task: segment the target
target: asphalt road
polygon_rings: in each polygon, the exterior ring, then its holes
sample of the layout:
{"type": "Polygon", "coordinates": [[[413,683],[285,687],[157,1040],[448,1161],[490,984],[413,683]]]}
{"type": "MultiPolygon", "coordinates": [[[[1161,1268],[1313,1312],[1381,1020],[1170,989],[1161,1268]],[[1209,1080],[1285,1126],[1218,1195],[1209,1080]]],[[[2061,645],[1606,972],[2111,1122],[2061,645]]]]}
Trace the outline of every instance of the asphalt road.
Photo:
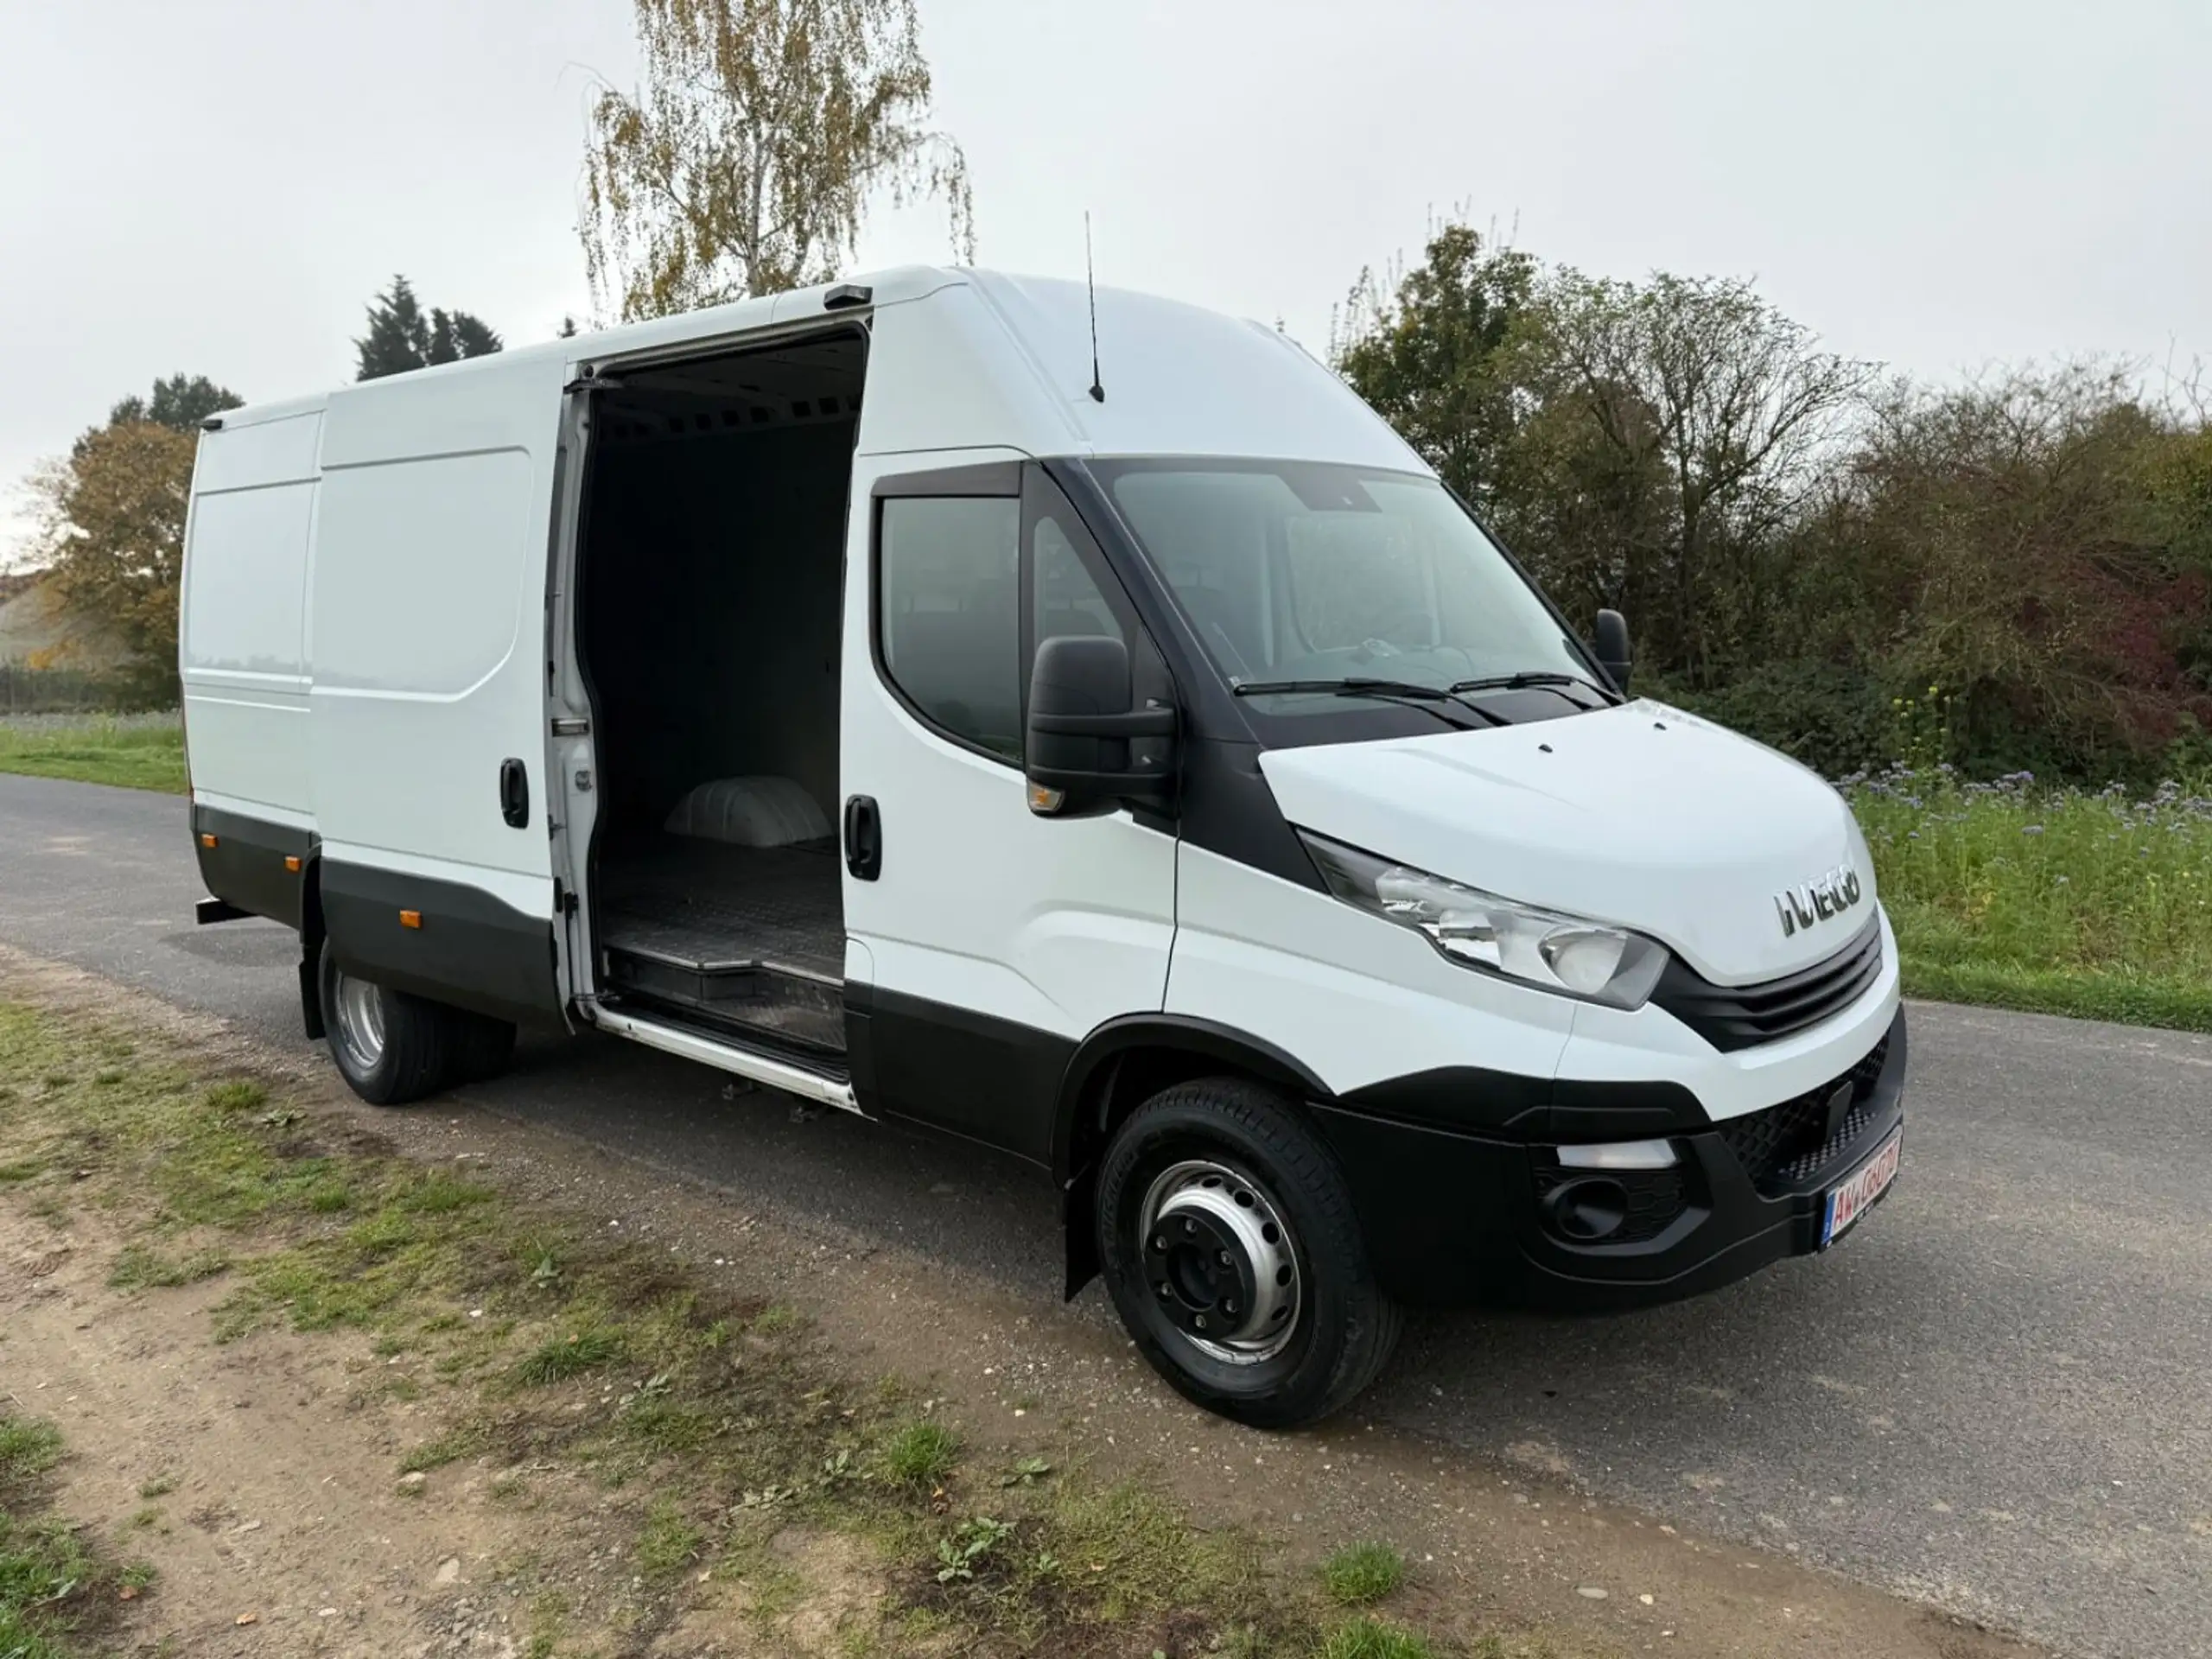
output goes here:
{"type": "MultiPolygon", "coordinates": [[[[1570,1475],[1602,1496],[1970,1611],[2075,1653],[2174,1659],[2212,1654],[2212,1040],[2097,1025],[1923,1005],[1912,1010],[1913,1068],[1904,1182],[1859,1233],[1825,1257],[1789,1262],[1695,1303],[1599,1321],[1470,1314],[1421,1318],[1362,1415],[1493,1458],[1570,1475]]],[[[1053,1199],[1042,1179],[961,1146],[909,1137],[834,1114],[798,1121],[772,1096],[724,1101],[720,1075],[601,1038],[530,1043],[485,1103],[796,1217],[820,1217],[1047,1303],[1058,1292],[1053,1199]]],[[[189,907],[200,893],[178,798],[0,775],[0,940],[223,1015],[278,1044],[299,1044],[291,934],[259,921],[195,929],[189,907]]],[[[1094,1288],[1088,1317],[1110,1318],[1094,1288]]]]}

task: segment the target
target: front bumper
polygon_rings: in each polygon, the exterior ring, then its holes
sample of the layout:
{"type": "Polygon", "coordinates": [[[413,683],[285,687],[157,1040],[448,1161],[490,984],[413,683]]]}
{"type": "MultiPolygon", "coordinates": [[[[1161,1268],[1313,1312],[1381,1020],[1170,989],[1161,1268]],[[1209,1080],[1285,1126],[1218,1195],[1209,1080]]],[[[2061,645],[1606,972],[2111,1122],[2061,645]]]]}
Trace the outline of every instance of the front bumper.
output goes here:
{"type": "Polygon", "coordinates": [[[1516,1304],[1589,1312],[1633,1307],[1694,1295],[1740,1278],[1781,1257],[1820,1249],[1825,1192],[1883,1144],[1903,1121],[1908,1034],[1901,1008],[1879,1044],[1846,1073],[1781,1103],[1718,1123],[1692,1123],[1678,1105],[1663,1125],[1649,1085],[1619,1084],[1617,1105],[1581,1091],[1572,1118],[1561,1107],[1521,1121],[1561,1129],[1569,1122],[1617,1122],[1620,1138],[1656,1133],[1673,1142],[1680,1162],[1671,1170],[1613,1176],[1627,1202],[1624,1220],[1603,1239],[1580,1243],[1559,1221],[1558,1188],[1589,1173],[1560,1169],[1551,1138],[1469,1134],[1338,1104],[1313,1108],[1350,1179],[1372,1267],[1387,1294],[1407,1305],[1516,1304]],[[1847,1105],[1834,1097],[1847,1084],[1847,1105]]]}

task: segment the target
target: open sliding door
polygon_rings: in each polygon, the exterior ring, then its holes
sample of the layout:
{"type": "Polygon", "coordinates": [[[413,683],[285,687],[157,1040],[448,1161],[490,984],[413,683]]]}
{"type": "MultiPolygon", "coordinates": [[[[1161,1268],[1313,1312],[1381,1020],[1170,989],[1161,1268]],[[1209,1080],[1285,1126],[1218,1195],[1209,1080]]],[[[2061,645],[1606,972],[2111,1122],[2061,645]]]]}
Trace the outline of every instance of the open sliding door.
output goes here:
{"type": "Polygon", "coordinates": [[[547,819],[546,563],[555,492],[564,364],[552,354],[343,391],[331,397],[322,440],[321,492],[309,583],[310,775],[321,840],[320,887],[327,935],[341,967],[360,977],[508,1019],[558,1014],[566,998],[553,930],[557,909],[547,819]]]}

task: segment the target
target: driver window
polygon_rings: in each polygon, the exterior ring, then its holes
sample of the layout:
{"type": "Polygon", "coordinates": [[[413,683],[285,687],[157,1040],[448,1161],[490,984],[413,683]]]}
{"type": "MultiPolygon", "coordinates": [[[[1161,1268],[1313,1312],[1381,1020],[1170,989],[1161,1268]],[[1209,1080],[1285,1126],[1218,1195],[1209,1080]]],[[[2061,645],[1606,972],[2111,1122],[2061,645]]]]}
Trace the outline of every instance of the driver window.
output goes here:
{"type": "Polygon", "coordinates": [[[1049,639],[1067,636],[1109,637],[1126,640],[1125,632],[1058,520],[1046,516],[1036,522],[1032,545],[1034,572],[1033,637],[1039,645],[1049,639]]]}

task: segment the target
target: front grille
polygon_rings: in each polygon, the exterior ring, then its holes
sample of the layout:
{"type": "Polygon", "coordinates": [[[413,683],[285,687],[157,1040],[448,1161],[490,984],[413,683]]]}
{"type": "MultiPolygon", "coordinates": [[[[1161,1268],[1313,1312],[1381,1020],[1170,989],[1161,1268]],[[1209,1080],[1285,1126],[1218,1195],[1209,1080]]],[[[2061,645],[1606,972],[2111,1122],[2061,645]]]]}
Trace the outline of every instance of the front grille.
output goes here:
{"type": "Polygon", "coordinates": [[[1774,1041],[1820,1023],[1856,1001],[1879,976],[1883,961],[1880,920],[1878,913],[1844,949],[1820,963],[1787,976],[1748,987],[1720,987],[1711,984],[1677,958],[1670,961],[1650,999],[1724,1052],[1774,1041]]]}
{"type": "Polygon", "coordinates": [[[1533,1173],[1538,1201],[1567,1181],[1594,1177],[1616,1183],[1627,1196],[1627,1215],[1619,1228],[1592,1243],[1611,1245],[1643,1242],[1658,1236],[1681,1214],[1688,1199],[1681,1166],[1656,1170],[1616,1171],[1569,1170],[1547,1160],[1538,1163],[1533,1173]]]}
{"type": "Polygon", "coordinates": [[[1770,1198],[1805,1185],[1839,1160],[1857,1142],[1875,1116],[1874,1095],[1891,1040],[1886,1036],[1843,1077],[1775,1106],[1721,1122],[1716,1131],[1736,1157],[1762,1197],[1770,1198]],[[1840,1084],[1850,1084],[1852,1104],[1835,1135],[1827,1135],[1827,1103],[1840,1084]]]}

